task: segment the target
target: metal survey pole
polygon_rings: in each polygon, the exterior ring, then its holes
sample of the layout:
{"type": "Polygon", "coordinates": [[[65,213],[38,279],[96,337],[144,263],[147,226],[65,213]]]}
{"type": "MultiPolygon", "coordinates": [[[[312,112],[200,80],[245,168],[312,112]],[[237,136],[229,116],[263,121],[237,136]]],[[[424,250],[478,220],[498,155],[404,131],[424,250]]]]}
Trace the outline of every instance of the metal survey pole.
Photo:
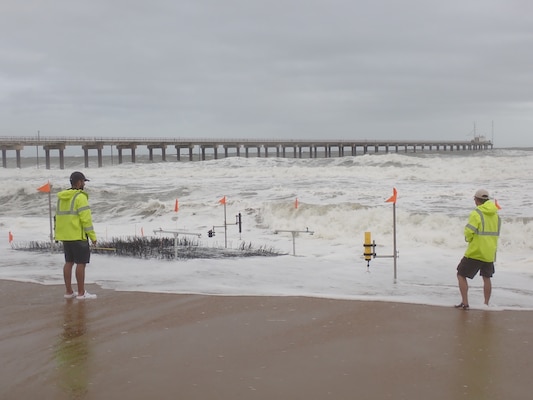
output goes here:
{"type": "Polygon", "coordinates": [[[39,168],[39,154],[40,136],[40,131],[38,131],[37,136],[36,154],[37,168],[39,168]]]}
{"type": "Polygon", "coordinates": [[[227,248],[227,220],[226,205],[226,201],[224,201],[224,228],[225,244],[225,248],[227,248]]]}
{"type": "Polygon", "coordinates": [[[236,225],[238,225],[239,235],[239,239],[242,239],[242,216],[240,212],[236,215],[236,225]]]}
{"type": "Polygon", "coordinates": [[[179,244],[178,240],[178,236],[179,234],[186,235],[192,235],[196,236],[201,237],[201,234],[199,233],[188,232],[182,231],[168,230],[164,230],[160,228],[159,230],[153,230],[154,234],[159,233],[170,233],[174,235],[174,258],[177,259],[178,257],[178,244],[179,244]]]}
{"type": "Polygon", "coordinates": [[[293,256],[295,256],[295,238],[297,235],[297,233],[307,233],[311,235],[313,235],[314,231],[309,231],[308,228],[304,231],[296,230],[276,230],[275,229],[274,234],[276,234],[279,232],[289,232],[292,234],[293,248],[293,256]]]}
{"type": "Polygon", "coordinates": [[[397,250],[396,229],[396,204],[394,201],[393,206],[393,249],[394,269],[394,280],[396,283],[397,277],[397,250]]]}
{"type": "Polygon", "coordinates": [[[398,253],[397,248],[396,215],[396,210],[397,192],[396,188],[393,188],[393,194],[386,202],[393,202],[393,255],[377,255],[375,252],[375,242],[371,240],[371,236],[370,232],[365,232],[364,251],[364,257],[367,262],[367,271],[368,269],[371,258],[393,258],[394,272],[393,270],[394,280],[395,284],[397,280],[397,263],[398,253]]]}
{"type": "Polygon", "coordinates": [[[49,207],[49,215],[50,235],[50,247],[52,253],[54,249],[54,239],[53,230],[52,215],[51,196],[51,191],[52,185],[50,185],[50,189],[48,193],[49,207]]]}

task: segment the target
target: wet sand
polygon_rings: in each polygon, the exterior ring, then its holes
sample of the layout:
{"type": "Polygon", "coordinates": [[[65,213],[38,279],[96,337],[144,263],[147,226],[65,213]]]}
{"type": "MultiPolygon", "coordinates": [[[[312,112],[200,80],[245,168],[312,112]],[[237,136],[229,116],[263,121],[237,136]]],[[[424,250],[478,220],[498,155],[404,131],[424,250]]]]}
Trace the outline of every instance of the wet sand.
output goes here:
{"type": "Polygon", "coordinates": [[[38,285],[0,280],[0,399],[196,399],[433,399],[529,399],[533,388],[533,313],[528,311],[465,311],[432,306],[291,297],[234,297],[116,292],[89,285],[88,290],[99,295],[98,299],[85,301],[63,299],[63,287],[38,285]]]}

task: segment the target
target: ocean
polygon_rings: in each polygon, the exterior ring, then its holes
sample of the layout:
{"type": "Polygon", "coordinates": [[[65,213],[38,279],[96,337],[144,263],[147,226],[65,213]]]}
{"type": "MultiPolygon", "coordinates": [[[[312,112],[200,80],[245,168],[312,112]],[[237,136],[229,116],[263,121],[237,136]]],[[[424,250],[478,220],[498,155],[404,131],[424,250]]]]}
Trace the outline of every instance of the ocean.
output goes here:
{"type": "MultiPolygon", "coordinates": [[[[55,210],[55,196],[58,191],[69,187],[69,174],[76,169],[82,171],[90,180],[86,185],[98,239],[162,236],[172,237],[173,233],[153,232],[159,230],[194,236],[201,247],[237,249],[244,244],[275,249],[280,256],[207,259],[145,259],[93,253],[86,274],[88,282],[113,290],[219,295],[304,296],[343,299],[388,301],[450,306],[460,301],[456,276],[456,267],[465,250],[463,228],[474,205],[473,193],[484,187],[498,203],[503,222],[493,282],[492,309],[533,309],[533,149],[497,149],[489,151],[473,152],[389,153],[313,159],[234,157],[200,162],[180,161],[151,162],[140,156],[136,161],[98,167],[93,159],[85,169],[83,157],[68,157],[64,171],[54,165],[48,170],[31,160],[24,160],[22,169],[11,167],[0,169],[0,279],[55,285],[62,284],[63,254],[50,252],[33,252],[17,249],[31,242],[50,241],[49,205],[55,210]],[[363,257],[364,232],[370,232],[376,244],[376,257],[367,264],[363,257]],[[48,182],[52,185],[51,198],[36,189],[48,182]],[[397,275],[394,279],[394,226],[396,226],[397,275]],[[398,192],[396,205],[387,201],[395,188],[398,192]],[[242,232],[235,222],[241,213],[242,232]],[[207,231],[215,229],[215,235],[209,238],[207,231]],[[219,200],[226,197],[225,207],[219,200]],[[228,229],[224,235],[224,219],[228,229]]],[[[482,279],[478,276],[470,282],[470,306],[483,308],[482,279]]]]}

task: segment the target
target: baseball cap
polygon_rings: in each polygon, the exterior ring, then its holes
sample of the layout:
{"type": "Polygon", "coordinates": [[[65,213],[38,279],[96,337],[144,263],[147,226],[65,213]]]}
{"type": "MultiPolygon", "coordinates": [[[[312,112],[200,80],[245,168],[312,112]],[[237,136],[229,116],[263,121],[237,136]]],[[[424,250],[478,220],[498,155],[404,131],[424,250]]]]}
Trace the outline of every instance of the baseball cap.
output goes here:
{"type": "Polygon", "coordinates": [[[73,184],[78,181],[81,180],[86,181],[90,181],[84,175],[84,174],[78,171],[76,171],[71,174],[70,179],[71,184],[73,184]]]}
{"type": "Polygon", "coordinates": [[[479,199],[485,200],[489,199],[489,194],[487,190],[483,189],[480,189],[476,191],[474,196],[479,199]]]}

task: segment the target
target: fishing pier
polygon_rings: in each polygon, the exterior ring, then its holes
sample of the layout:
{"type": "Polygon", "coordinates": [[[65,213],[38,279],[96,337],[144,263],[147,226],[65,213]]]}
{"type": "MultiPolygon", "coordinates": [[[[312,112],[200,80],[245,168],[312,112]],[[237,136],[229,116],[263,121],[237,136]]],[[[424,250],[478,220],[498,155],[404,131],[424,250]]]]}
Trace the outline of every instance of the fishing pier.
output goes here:
{"type": "Polygon", "coordinates": [[[136,152],[139,147],[148,149],[149,161],[154,162],[154,150],[161,154],[161,161],[167,161],[167,148],[175,148],[173,155],[176,161],[201,161],[231,157],[243,157],[323,158],[351,156],[382,153],[399,152],[479,151],[493,149],[493,142],[477,137],[469,141],[431,141],[373,140],[338,140],[332,139],[318,140],[229,139],[134,138],[72,137],[0,137],[0,148],[2,155],[2,167],[7,168],[8,152],[15,152],[16,166],[21,169],[22,152],[26,150],[36,151],[38,156],[39,148],[44,151],[46,168],[51,169],[52,153],[57,153],[59,161],[59,168],[64,169],[65,149],[75,147],[83,149],[85,163],[85,167],[89,167],[89,155],[96,153],[98,166],[102,168],[104,150],[108,149],[112,156],[115,150],[118,154],[118,164],[123,163],[125,151],[129,152],[131,162],[136,163],[136,152]]]}

